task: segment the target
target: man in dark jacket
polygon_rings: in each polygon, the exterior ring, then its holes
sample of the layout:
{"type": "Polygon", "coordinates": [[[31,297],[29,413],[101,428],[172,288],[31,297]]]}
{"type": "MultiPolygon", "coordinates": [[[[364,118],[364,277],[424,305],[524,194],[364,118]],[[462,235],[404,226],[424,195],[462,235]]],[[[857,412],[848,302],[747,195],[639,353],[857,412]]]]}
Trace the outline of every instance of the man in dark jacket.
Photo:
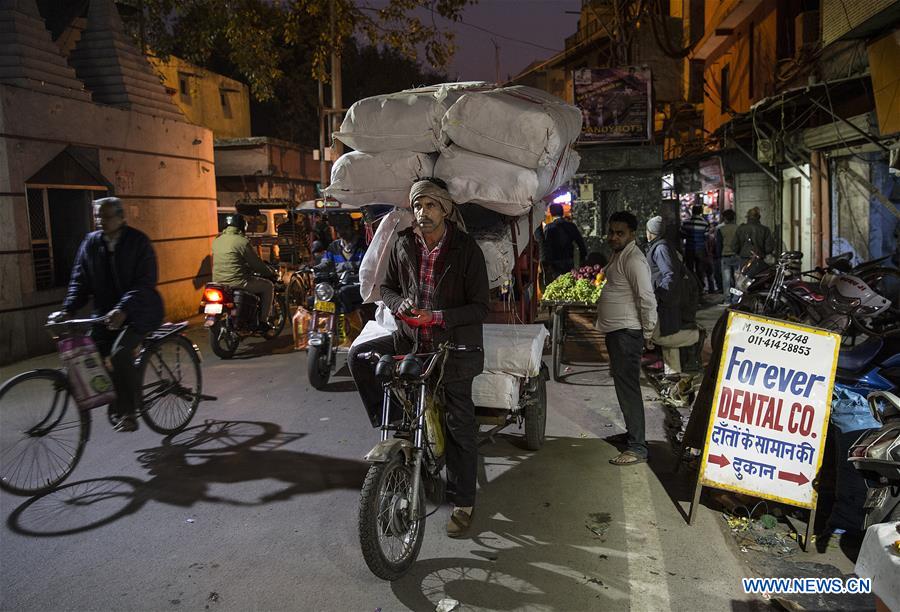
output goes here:
{"type": "Polygon", "coordinates": [[[542,244],[542,257],[546,282],[548,283],[560,275],[570,271],[574,268],[574,247],[579,248],[580,262],[584,264],[587,253],[586,245],[578,228],[575,224],[564,217],[564,209],[562,204],[551,204],[549,208],[551,215],[555,218],[543,229],[542,244]]]}
{"type": "Polygon", "coordinates": [[[761,223],[761,215],[759,207],[754,207],[747,211],[746,222],[738,227],[734,236],[732,245],[733,249],[741,259],[742,266],[754,253],[764,258],[775,254],[776,242],[771,229],[761,223]]]}
{"type": "Polygon", "coordinates": [[[651,279],[657,303],[657,325],[652,338],[653,342],[662,348],[664,373],[669,376],[678,376],[681,372],[680,347],[691,346],[698,342],[700,335],[693,320],[693,314],[697,309],[687,302],[697,298],[697,291],[691,291],[689,284],[696,281],[689,275],[676,250],[664,237],[665,227],[662,217],[658,216],[652,218],[647,222],[646,231],[649,243],[647,258],[651,273],[651,279]]]}
{"type": "MultiPolygon", "coordinates": [[[[373,426],[378,426],[383,397],[381,388],[374,376],[374,366],[357,358],[358,353],[372,351],[383,355],[409,353],[417,345],[420,352],[436,348],[446,341],[469,347],[483,347],[482,323],[487,313],[489,289],[484,257],[477,243],[468,235],[451,198],[442,182],[436,178],[415,182],[409,195],[417,225],[399,233],[391,253],[385,278],[381,286],[381,299],[397,318],[398,330],[391,336],[356,345],[350,352],[348,362],[373,426]]],[[[472,381],[483,369],[483,353],[451,354],[444,368],[442,389],[447,438],[446,453],[448,499],[454,506],[447,528],[448,536],[461,537],[470,525],[476,490],[477,450],[477,426],[472,398],[472,381]]]]}
{"type": "Polygon", "coordinates": [[[140,382],[135,364],[135,353],[147,333],[159,327],[163,318],[163,302],[157,290],[157,260],[150,240],[145,234],[126,225],[121,199],[110,197],[94,201],[96,225],[100,230],[88,234],[79,247],[62,311],[50,316],[58,320],[75,313],[93,297],[93,316],[108,316],[107,326],[96,326],[90,333],[102,354],[110,357],[113,369],[111,374],[117,397],[113,411],[119,418],[116,427],[117,431],[133,431],[138,428],[135,416],[140,382]]]}

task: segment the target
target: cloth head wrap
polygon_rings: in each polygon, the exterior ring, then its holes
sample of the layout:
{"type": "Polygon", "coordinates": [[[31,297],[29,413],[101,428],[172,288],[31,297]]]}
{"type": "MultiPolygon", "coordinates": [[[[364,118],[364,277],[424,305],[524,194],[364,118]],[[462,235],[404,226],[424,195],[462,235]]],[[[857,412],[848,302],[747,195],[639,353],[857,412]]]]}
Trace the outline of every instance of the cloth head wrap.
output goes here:
{"type": "Polygon", "coordinates": [[[663,233],[665,225],[661,216],[655,216],[647,221],[646,226],[647,231],[656,236],[661,236],[663,233]]]}
{"type": "Polygon", "coordinates": [[[459,230],[466,231],[465,224],[463,219],[449,192],[429,180],[419,180],[412,185],[409,196],[409,201],[412,206],[419,197],[426,196],[432,198],[440,204],[441,208],[445,215],[446,219],[452,221],[459,230]]]}

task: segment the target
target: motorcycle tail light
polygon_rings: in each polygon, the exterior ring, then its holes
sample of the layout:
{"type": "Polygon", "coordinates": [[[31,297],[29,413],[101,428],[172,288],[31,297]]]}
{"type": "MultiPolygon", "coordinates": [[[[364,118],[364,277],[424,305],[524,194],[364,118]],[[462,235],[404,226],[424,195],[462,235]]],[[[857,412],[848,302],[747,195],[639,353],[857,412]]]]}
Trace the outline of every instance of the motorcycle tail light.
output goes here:
{"type": "Polygon", "coordinates": [[[206,288],[204,291],[204,300],[209,303],[220,303],[224,301],[224,296],[222,291],[218,289],[214,288],[206,288]]]}

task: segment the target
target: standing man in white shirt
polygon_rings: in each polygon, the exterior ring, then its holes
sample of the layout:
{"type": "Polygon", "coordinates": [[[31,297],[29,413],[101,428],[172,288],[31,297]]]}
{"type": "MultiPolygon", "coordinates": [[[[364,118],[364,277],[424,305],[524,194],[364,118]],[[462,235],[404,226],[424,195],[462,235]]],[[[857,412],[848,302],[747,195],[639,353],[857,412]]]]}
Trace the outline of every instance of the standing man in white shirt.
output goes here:
{"type": "Polygon", "coordinates": [[[650,268],[644,255],[635,243],[637,219],[631,212],[617,211],[609,217],[607,239],[614,253],[605,269],[606,284],[599,298],[597,328],[605,334],[605,340],[610,359],[610,370],[628,433],[621,437],[627,444],[627,449],[609,462],[614,465],[623,466],[647,462],[648,453],[645,434],[645,417],[640,381],[640,361],[643,350],[652,348],[652,337],[657,321],[657,305],[651,280],[650,268]]]}

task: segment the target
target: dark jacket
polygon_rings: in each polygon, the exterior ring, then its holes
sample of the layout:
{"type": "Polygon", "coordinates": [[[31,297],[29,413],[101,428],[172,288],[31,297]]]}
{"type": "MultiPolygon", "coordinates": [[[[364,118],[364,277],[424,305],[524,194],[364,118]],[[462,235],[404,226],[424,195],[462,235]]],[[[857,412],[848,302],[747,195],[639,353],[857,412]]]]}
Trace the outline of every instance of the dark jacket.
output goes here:
{"type": "Polygon", "coordinates": [[[103,315],[116,308],[127,314],[126,324],[139,333],[146,333],[154,330],[161,325],[164,313],[162,298],[156,290],[157,278],[157,260],[150,239],[139,230],[124,224],[114,252],[110,253],[101,231],[89,233],[79,247],[66,297],[63,304],[63,310],[68,313],[78,311],[93,296],[93,312],[95,316],[103,315]]]}
{"type": "MultiPolygon", "coordinates": [[[[462,345],[483,347],[482,323],[488,312],[489,288],[483,252],[473,238],[448,223],[446,228],[449,233],[440,258],[436,264],[437,285],[433,309],[443,311],[444,326],[434,328],[434,345],[447,341],[462,345]]],[[[408,229],[399,233],[397,241],[392,250],[385,278],[381,286],[381,297],[387,307],[395,313],[405,298],[417,299],[419,282],[419,250],[413,230],[408,229]]],[[[483,354],[452,354],[444,370],[444,381],[448,382],[474,378],[483,371],[483,354]]],[[[395,349],[399,355],[412,349],[416,331],[398,318],[398,330],[394,334],[395,349]]]]}
{"type": "Polygon", "coordinates": [[[754,219],[740,225],[736,231],[733,243],[733,249],[742,259],[749,259],[755,250],[761,256],[767,256],[775,253],[776,243],[774,236],[770,228],[764,225],[758,220],[754,219]]]}
{"type": "Polygon", "coordinates": [[[681,307],[683,284],[683,264],[671,244],[665,238],[658,238],[649,244],[647,255],[647,260],[650,267],[652,284],[656,298],[659,327],[661,336],[666,336],[678,332],[682,325],[681,307]]]}
{"type": "Polygon", "coordinates": [[[580,254],[580,260],[583,264],[586,258],[587,250],[584,240],[577,226],[572,222],[562,217],[558,217],[544,228],[542,245],[543,260],[548,263],[554,264],[558,271],[564,272],[570,270],[574,264],[574,247],[577,246],[580,254]]]}

